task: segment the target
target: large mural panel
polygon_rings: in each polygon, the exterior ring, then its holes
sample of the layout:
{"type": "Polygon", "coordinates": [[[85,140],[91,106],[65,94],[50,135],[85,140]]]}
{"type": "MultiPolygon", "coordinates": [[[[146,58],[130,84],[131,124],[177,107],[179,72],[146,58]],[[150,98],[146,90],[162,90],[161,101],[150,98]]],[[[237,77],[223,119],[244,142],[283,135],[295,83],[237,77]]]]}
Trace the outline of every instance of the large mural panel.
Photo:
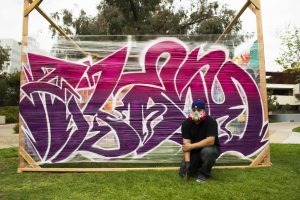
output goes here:
{"type": "Polygon", "coordinates": [[[68,48],[67,43],[58,43],[52,50],[51,54],[39,53],[29,48],[27,54],[28,62],[23,68],[27,81],[21,85],[20,117],[23,122],[22,128],[26,138],[26,151],[40,164],[74,162],[122,162],[167,163],[177,162],[182,159],[182,152],[181,148],[182,140],[180,130],[181,124],[189,113],[193,99],[203,99],[207,105],[207,112],[217,120],[219,128],[219,137],[222,154],[218,162],[233,162],[232,155],[241,160],[246,160],[256,156],[269,141],[264,139],[268,123],[264,121],[262,102],[259,89],[257,46],[256,42],[239,55],[222,44],[212,44],[193,41],[176,37],[157,37],[146,40],[130,36],[123,37],[127,40],[117,38],[107,37],[105,42],[91,39],[78,41],[82,48],[99,56],[81,55],[79,51],[68,48]]]}

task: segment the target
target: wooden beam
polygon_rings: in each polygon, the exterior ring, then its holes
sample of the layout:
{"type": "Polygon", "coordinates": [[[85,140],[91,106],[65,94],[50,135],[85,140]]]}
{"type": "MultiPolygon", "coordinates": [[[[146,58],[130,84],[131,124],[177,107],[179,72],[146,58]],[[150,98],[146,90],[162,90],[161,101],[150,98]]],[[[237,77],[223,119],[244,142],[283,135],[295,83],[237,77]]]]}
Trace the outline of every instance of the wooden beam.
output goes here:
{"type": "Polygon", "coordinates": [[[260,0],[247,0],[249,1],[258,9],[260,10],[261,9],[260,0]]]}
{"type": "Polygon", "coordinates": [[[270,162],[265,162],[265,158],[267,158],[268,157],[270,152],[270,147],[268,143],[267,145],[259,154],[253,161],[250,165],[250,167],[256,167],[262,164],[266,166],[270,166],[270,162]]]}
{"type": "Polygon", "coordinates": [[[256,7],[252,4],[251,4],[247,7],[255,14],[256,11],[256,7]]]}
{"type": "Polygon", "coordinates": [[[264,118],[267,122],[268,118],[268,107],[267,98],[266,79],[265,64],[264,45],[263,32],[262,21],[261,10],[256,9],[256,13],[257,33],[258,46],[259,56],[259,63],[260,81],[260,91],[262,96],[264,109],[264,118]]]}
{"type": "Polygon", "coordinates": [[[247,165],[245,166],[216,166],[212,168],[215,169],[240,169],[255,168],[268,167],[270,166],[265,165],[261,165],[253,166],[247,165]]]}
{"type": "Polygon", "coordinates": [[[150,167],[146,168],[20,168],[21,171],[36,172],[106,172],[133,171],[148,171],[146,170],[156,171],[175,170],[179,170],[179,167],[150,167]]]}
{"type": "MultiPolygon", "coordinates": [[[[25,52],[25,48],[27,47],[28,26],[29,15],[25,16],[25,9],[24,9],[22,33],[22,38],[21,55],[21,59],[22,65],[26,65],[27,61],[27,57],[25,52]]],[[[21,154],[20,149],[21,148],[25,148],[25,137],[24,133],[22,129],[23,123],[22,118],[19,118],[19,155],[18,153],[19,159],[19,168],[21,168],[25,167],[25,160],[21,154]]],[[[20,73],[20,88],[24,83],[25,85],[25,76],[23,70],[21,70],[20,73]]],[[[26,8],[29,6],[29,2],[28,0],[24,0],[24,8],[26,8]]],[[[22,97],[22,92],[20,92],[20,100],[22,97]]]]}
{"type": "Polygon", "coordinates": [[[215,43],[218,43],[222,38],[223,40],[224,36],[230,32],[232,28],[236,23],[240,17],[251,3],[250,1],[247,1],[241,9],[230,23],[225,29],[224,31],[219,37],[215,43]]]}
{"type": "Polygon", "coordinates": [[[67,33],[52,20],[41,8],[37,7],[36,8],[36,9],[50,24],[62,35],[68,40],[78,49],[79,49],[80,52],[85,55],[90,55],[90,54],[82,50],[80,46],[71,38],[67,35],[67,33]]]}
{"type": "Polygon", "coordinates": [[[37,164],[36,163],[31,157],[23,148],[24,147],[19,147],[19,150],[20,154],[27,162],[32,168],[42,168],[37,164]]]}
{"type": "MultiPolygon", "coordinates": [[[[170,171],[174,171],[179,170],[179,167],[150,167],[146,168],[20,168],[17,170],[24,172],[116,172],[135,171],[166,171],[166,170],[170,171]]],[[[251,167],[248,165],[244,166],[216,166],[212,168],[215,169],[239,169],[254,168],[267,167],[269,166],[261,165],[251,167]]]]}
{"type": "MultiPolygon", "coordinates": [[[[264,118],[265,121],[268,122],[268,112],[267,93],[266,80],[265,61],[264,48],[263,29],[262,22],[261,9],[257,9],[255,10],[257,29],[258,51],[259,53],[259,66],[260,86],[260,91],[262,99],[263,104],[264,118]]],[[[264,162],[269,164],[270,166],[270,156],[271,155],[268,155],[265,160],[264,162]]],[[[269,139],[269,132],[268,129],[265,138],[265,139],[269,139]]],[[[256,4],[257,2],[260,6],[260,0],[256,0],[256,4]]],[[[269,154],[270,154],[270,151],[268,147],[269,154]]]]}
{"type": "Polygon", "coordinates": [[[30,12],[38,6],[40,5],[40,3],[44,0],[36,0],[32,1],[32,3],[26,7],[24,7],[25,11],[24,9],[24,17],[28,16],[30,12]]]}

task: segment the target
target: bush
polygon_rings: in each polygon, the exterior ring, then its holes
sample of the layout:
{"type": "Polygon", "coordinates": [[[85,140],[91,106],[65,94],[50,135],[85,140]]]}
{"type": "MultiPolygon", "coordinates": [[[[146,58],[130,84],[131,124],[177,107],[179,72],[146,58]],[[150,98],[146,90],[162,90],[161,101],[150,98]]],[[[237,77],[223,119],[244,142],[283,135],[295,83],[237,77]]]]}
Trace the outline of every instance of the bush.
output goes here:
{"type": "Polygon", "coordinates": [[[19,121],[19,107],[17,106],[7,106],[3,107],[0,107],[0,115],[2,115],[6,116],[6,123],[18,123],[19,121]]]}
{"type": "Polygon", "coordinates": [[[19,123],[18,123],[13,127],[14,133],[19,133],[19,123]]]}

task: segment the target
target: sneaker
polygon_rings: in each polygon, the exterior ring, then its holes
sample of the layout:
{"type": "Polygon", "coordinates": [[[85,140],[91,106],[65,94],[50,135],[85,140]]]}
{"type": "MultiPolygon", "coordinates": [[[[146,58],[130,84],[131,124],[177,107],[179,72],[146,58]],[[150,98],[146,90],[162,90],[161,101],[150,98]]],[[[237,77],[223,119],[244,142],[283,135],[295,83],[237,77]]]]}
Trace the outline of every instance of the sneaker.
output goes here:
{"type": "Polygon", "coordinates": [[[201,183],[205,183],[207,179],[205,175],[201,174],[199,174],[196,180],[196,182],[201,183]]]}

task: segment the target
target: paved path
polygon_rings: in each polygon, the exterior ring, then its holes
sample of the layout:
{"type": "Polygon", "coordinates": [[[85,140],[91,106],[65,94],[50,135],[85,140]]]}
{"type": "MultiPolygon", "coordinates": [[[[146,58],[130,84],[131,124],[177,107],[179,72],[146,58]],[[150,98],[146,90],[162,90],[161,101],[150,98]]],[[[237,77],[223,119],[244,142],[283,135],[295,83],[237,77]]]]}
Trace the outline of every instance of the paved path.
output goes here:
{"type": "Polygon", "coordinates": [[[297,136],[298,134],[300,137],[300,133],[292,133],[292,129],[300,126],[300,122],[281,122],[279,123],[270,123],[269,125],[270,143],[294,143],[299,144],[300,142],[300,138],[298,137],[297,136]],[[289,142],[284,142],[287,141],[289,142]],[[296,135],[296,138],[295,136],[296,135]]]}
{"type": "Polygon", "coordinates": [[[283,141],[283,143],[288,144],[300,144],[300,133],[292,133],[288,138],[283,141]]]}
{"type": "MultiPolygon", "coordinates": [[[[270,143],[283,143],[296,144],[300,144],[300,133],[292,133],[292,129],[300,126],[300,122],[284,122],[280,123],[273,123],[269,124],[270,143]]],[[[16,124],[8,124],[6,125],[0,125],[0,149],[5,148],[13,147],[17,147],[18,145],[18,134],[14,134],[13,127],[16,124]]]]}

